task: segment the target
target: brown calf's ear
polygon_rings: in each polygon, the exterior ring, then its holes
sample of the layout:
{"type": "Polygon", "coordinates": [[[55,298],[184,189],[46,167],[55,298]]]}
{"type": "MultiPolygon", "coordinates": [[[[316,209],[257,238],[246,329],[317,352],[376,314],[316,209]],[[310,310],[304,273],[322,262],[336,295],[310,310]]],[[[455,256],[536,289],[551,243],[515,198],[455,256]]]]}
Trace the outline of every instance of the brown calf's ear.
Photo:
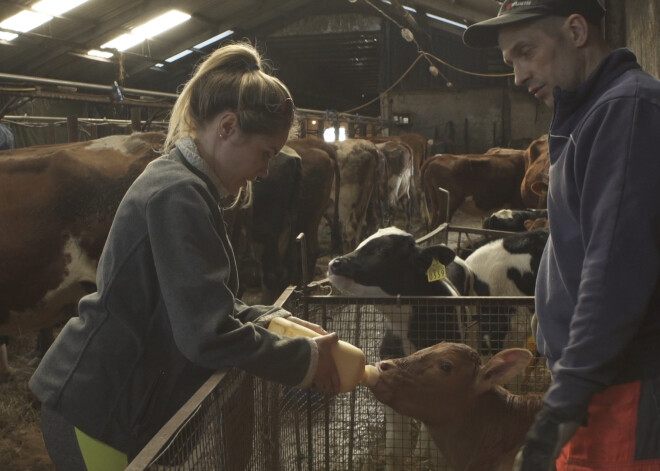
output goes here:
{"type": "Polygon", "coordinates": [[[503,384],[509,381],[524,370],[533,356],[533,355],[528,349],[513,348],[500,351],[494,355],[485,365],[481,367],[476,383],[477,394],[481,394],[486,391],[497,385],[503,384]]]}

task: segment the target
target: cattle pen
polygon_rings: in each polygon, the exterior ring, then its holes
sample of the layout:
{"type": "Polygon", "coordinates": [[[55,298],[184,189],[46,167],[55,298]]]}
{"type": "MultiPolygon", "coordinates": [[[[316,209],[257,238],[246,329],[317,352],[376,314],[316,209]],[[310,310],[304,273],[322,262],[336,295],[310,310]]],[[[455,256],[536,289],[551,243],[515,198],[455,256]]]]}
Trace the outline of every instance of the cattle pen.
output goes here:
{"type": "MultiPolygon", "coordinates": [[[[215,373],[171,419],[129,465],[128,470],[203,470],[334,471],[345,470],[378,471],[387,469],[386,416],[381,405],[366,387],[359,386],[351,392],[328,397],[309,390],[293,389],[233,370],[215,373]]],[[[394,297],[370,298],[335,295],[326,280],[310,284],[302,289],[288,288],[276,302],[295,315],[323,326],[326,330],[338,332],[340,338],[364,350],[368,364],[380,360],[380,344],[385,332],[385,316],[405,318],[413,308],[439,313],[449,309],[458,314],[462,341],[478,350],[482,324],[473,319],[476,312],[516,312],[522,321],[511,320],[511,329],[504,341],[504,348],[517,347],[532,348],[529,316],[534,304],[534,297],[394,297]]],[[[415,450],[406,460],[403,471],[452,470],[438,457],[427,451],[434,446],[419,441],[423,435],[418,423],[411,422],[411,437],[415,450]]],[[[543,360],[536,355],[525,371],[506,387],[514,393],[543,393],[550,382],[543,360]]],[[[435,232],[419,241],[427,244],[447,241],[447,226],[435,232]]],[[[428,329],[440,328],[429,322],[428,329]]]]}

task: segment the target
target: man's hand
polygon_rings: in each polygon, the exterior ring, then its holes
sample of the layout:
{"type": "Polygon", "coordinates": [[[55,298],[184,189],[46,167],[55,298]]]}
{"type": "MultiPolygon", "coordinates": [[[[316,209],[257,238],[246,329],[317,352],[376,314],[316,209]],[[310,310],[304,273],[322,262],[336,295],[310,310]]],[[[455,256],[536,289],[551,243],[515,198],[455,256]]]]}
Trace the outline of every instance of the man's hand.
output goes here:
{"type": "Polygon", "coordinates": [[[565,444],[569,441],[580,425],[578,418],[570,419],[554,410],[545,404],[542,409],[537,415],[535,421],[527,435],[525,444],[516,457],[513,469],[515,471],[556,471],[555,462],[565,444]]]}

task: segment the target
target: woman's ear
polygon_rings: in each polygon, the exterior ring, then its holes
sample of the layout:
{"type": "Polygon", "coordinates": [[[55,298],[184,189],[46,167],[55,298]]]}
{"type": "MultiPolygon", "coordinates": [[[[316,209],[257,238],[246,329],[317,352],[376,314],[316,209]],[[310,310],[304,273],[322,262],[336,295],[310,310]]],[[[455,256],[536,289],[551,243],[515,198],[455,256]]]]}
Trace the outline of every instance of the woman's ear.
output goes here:
{"type": "Polygon", "coordinates": [[[220,118],[218,122],[218,134],[222,139],[226,138],[232,134],[234,130],[238,128],[238,116],[232,111],[226,111],[220,114],[220,118]]]}

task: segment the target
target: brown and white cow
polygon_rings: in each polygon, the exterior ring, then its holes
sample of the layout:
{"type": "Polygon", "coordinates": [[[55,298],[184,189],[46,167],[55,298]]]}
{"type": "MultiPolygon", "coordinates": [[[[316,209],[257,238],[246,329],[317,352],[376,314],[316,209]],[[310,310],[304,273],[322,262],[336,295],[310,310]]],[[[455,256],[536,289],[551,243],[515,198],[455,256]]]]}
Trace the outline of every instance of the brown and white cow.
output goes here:
{"type": "Polygon", "coordinates": [[[388,136],[381,136],[371,137],[370,140],[375,143],[391,141],[400,142],[407,145],[411,149],[413,158],[413,168],[412,172],[413,184],[413,190],[411,195],[412,201],[411,209],[413,215],[417,216],[421,215],[422,199],[421,167],[427,156],[428,150],[428,146],[427,139],[422,135],[415,133],[405,133],[400,135],[388,136]]]}
{"type": "Polygon", "coordinates": [[[470,154],[466,155],[440,154],[432,157],[425,162],[421,169],[423,188],[428,205],[431,227],[437,227],[440,223],[449,221],[454,213],[468,198],[472,198],[477,210],[486,211],[505,206],[518,209],[523,207],[520,190],[525,171],[523,151],[513,150],[509,152],[498,152],[490,154],[470,154]],[[446,214],[447,201],[446,195],[437,189],[442,188],[449,192],[449,213],[446,214]]]}
{"type": "Polygon", "coordinates": [[[526,168],[525,175],[521,184],[521,195],[523,204],[529,208],[546,208],[547,204],[547,196],[549,168],[548,136],[544,135],[532,142],[525,152],[525,162],[526,168]]]}
{"type": "Polygon", "coordinates": [[[0,335],[12,335],[51,327],[75,314],[78,300],[90,290],[96,282],[96,267],[119,202],[130,185],[150,161],[156,158],[166,136],[161,133],[137,133],[130,135],[119,135],[78,143],[29,147],[0,153],[0,305],[0,335]]]}
{"type": "Polygon", "coordinates": [[[386,141],[375,144],[380,153],[379,178],[379,193],[383,201],[382,207],[383,225],[388,226],[396,222],[397,211],[400,206],[403,210],[406,223],[406,230],[411,230],[412,220],[412,208],[417,192],[414,179],[414,166],[412,149],[406,143],[394,141],[386,141]]]}
{"type": "Polygon", "coordinates": [[[404,415],[421,421],[452,469],[466,471],[508,471],[512,469],[514,458],[524,441],[525,436],[542,404],[542,395],[515,395],[500,386],[523,371],[532,357],[532,353],[524,349],[507,349],[496,354],[483,366],[477,351],[466,345],[455,343],[441,343],[400,359],[382,361],[377,364],[379,379],[370,389],[378,400],[404,415]]]}
{"type": "Polygon", "coordinates": [[[378,201],[378,176],[379,154],[375,144],[365,139],[348,139],[332,144],[336,148],[341,178],[341,188],[339,198],[338,212],[342,228],[343,252],[348,252],[354,249],[365,236],[374,231],[378,225],[375,215],[378,211],[372,206],[378,201]]]}

